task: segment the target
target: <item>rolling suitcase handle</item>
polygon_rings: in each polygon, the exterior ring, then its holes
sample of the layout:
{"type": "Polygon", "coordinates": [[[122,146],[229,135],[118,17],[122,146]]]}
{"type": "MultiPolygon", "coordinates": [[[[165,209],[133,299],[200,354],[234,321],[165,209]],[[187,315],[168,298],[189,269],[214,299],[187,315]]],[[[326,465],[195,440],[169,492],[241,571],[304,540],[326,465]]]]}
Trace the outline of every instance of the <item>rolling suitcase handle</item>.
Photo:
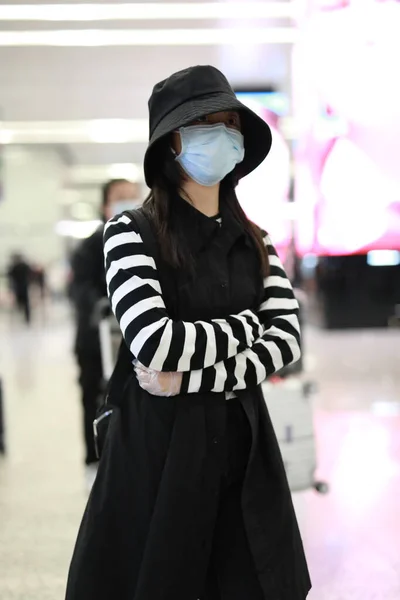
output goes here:
{"type": "Polygon", "coordinates": [[[112,350],[113,349],[112,336],[111,328],[109,319],[102,319],[99,324],[99,331],[103,376],[106,381],[110,379],[114,369],[115,363],[112,350]]]}

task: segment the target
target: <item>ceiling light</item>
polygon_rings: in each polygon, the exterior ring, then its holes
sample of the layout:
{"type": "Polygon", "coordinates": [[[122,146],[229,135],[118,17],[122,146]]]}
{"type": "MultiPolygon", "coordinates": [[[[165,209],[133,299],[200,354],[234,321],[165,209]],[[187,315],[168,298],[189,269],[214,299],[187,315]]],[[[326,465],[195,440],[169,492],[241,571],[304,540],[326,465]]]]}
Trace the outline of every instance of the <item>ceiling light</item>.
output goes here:
{"type": "MultiPolygon", "coordinates": [[[[123,119],[105,119],[103,120],[93,120],[88,123],[88,134],[91,140],[97,143],[127,143],[132,141],[132,132],[128,121],[123,119]]],[[[147,121],[146,123],[145,134],[147,140],[148,130],[147,121]]]]}
{"type": "Polygon", "coordinates": [[[102,120],[77,121],[17,122],[4,122],[4,129],[0,129],[0,142],[18,144],[45,144],[84,143],[145,143],[148,139],[148,119],[104,119],[102,120]]]}
{"type": "Polygon", "coordinates": [[[9,144],[13,141],[13,132],[7,129],[0,129],[0,144],[4,145],[9,144]]]}
{"type": "Polygon", "coordinates": [[[296,28],[286,27],[265,27],[261,28],[238,28],[192,29],[149,29],[107,30],[91,29],[87,30],[23,31],[0,31],[0,46],[14,47],[19,46],[86,47],[117,46],[123,47],[132,46],[183,46],[236,45],[292,44],[297,40],[298,34],[296,28]]]}
{"type": "Polygon", "coordinates": [[[127,163],[125,164],[112,164],[74,165],[68,169],[68,182],[72,185],[89,185],[91,184],[98,185],[109,179],[127,179],[133,182],[139,182],[143,180],[143,172],[140,164],[127,163]]]}
{"type": "Polygon", "coordinates": [[[122,4],[117,3],[107,4],[47,4],[25,5],[6,5],[0,6],[0,20],[15,21],[107,21],[130,20],[174,20],[241,19],[286,18],[296,17],[298,13],[298,3],[289,1],[281,2],[252,2],[247,0],[240,2],[169,3],[158,2],[122,4]]]}
{"type": "MultiPolygon", "coordinates": [[[[85,144],[89,143],[116,144],[134,143],[144,144],[148,142],[148,118],[141,119],[112,119],[69,121],[55,121],[39,122],[33,121],[21,122],[5,121],[0,129],[0,143],[7,144],[85,144]]],[[[298,135],[298,128],[296,122],[291,117],[281,118],[283,133],[287,139],[295,139],[298,135]]],[[[132,178],[135,172],[135,166],[128,164],[117,164],[110,167],[114,173],[131,172],[131,175],[121,175],[121,177],[132,178]]],[[[119,175],[109,175],[113,177],[119,175]]]]}

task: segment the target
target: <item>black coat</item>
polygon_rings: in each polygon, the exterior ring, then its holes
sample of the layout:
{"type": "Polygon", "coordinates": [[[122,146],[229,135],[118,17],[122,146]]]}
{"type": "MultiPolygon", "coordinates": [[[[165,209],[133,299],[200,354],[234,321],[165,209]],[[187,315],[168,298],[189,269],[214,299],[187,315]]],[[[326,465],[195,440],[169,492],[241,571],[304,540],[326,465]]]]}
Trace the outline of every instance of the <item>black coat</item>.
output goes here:
{"type": "MultiPolygon", "coordinates": [[[[218,492],[224,461],[223,441],[226,424],[226,400],[224,394],[194,394],[165,398],[151,396],[140,389],[133,374],[127,383],[121,408],[114,412],[98,475],[81,525],[69,575],[66,600],[197,600],[206,575],[218,502],[218,492]]],[[[240,399],[250,422],[253,442],[243,493],[244,519],[259,578],[267,600],[304,600],[311,586],[301,540],[278,444],[260,387],[240,392],[240,399]]],[[[164,299],[170,316],[175,319],[193,320],[217,318],[259,306],[262,290],[259,264],[253,245],[240,226],[229,213],[223,214],[225,233],[217,254],[210,249],[219,226],[187,206],[181,204],[174,217],[175,223],[196,256],[196,278],[191,278],[169,268],[164,263],[159,270],[164,299]]]]}
{"type": "Polygon", "coordinates": [[[30,267],[24,260],[20,259],[11,266],[8,271],[8,277],[11,288],[15,295],[17,299],[22,299],[28,298],[29,292],[29,287],[32,280],[32,271],[30,267]]]}
{"type": "Polygon", "coordinates": [[[100,344],[98,330],[98,324],[95,320],[95,312],[97,303],[102,299],[107,298],[107,293],[105,277],[103,249],[103,234],[104,226],[100,226],[92,235],[80,244],[72,256],[71,265],[73,278],[71,285],[71,297],[75,307],[77,324],[75,346],[76,353],[84,359],[97,359],[100,363],[100,344]]]}

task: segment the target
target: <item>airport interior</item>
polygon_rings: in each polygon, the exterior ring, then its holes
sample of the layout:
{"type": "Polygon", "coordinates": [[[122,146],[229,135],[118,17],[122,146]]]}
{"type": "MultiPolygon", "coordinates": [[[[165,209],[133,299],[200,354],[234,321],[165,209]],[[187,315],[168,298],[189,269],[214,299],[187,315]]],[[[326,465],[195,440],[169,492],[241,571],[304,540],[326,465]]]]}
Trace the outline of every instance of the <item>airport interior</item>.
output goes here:
{"type": "MultiPolygon", "coordinates": [[[[309,600],[400,600],[400,91],[398,63],[400,48],[400,2],[396,0],[188,0],[168,1],[78,0],[6,0],[0,3],[0,600],[199,600],[202,590],[189,597],[169,592],[160,577],[156,596],[143,592],[99,597],[88,585],[86,596],[66,590],[70,564],[86,503],[100,488],[102,460],[98,464],[92,426],[115,365],[121,333],[107,298],[102,239],[105,222],[127,209],[137,211],[150,192],[143,166],[149,139],[149,99],[156,83],[197,64],[214,66],[226,76],[236,99],[271,128],[273,142],[268,156],[236,185],[236,195],[246,217],[269,234],[299,306],[303,353],[292,364],[266,371],[261,390],[280,448],[312,583],[309,600]],[[95,288],[78,289],[78,273],[92,273],[86,248],[97,239],[96,258],[104,288],[89,312],[80,313],[95,288]]],[[[289,596],[282,589],[262,595],[265,600],[305,600],[304,592],[289,596]]],[[[238,599],[220,591],[220,600],[238,599]]],[[[193,88],[202,97],[201,80],[193,88]]],[[[104,464],[111,442],[101,453],[104,464]]],[[[190,123],[181,122],[180,137],[190,123]]],[[[196,121],[200,128],[219,129],[196,121]]]]}

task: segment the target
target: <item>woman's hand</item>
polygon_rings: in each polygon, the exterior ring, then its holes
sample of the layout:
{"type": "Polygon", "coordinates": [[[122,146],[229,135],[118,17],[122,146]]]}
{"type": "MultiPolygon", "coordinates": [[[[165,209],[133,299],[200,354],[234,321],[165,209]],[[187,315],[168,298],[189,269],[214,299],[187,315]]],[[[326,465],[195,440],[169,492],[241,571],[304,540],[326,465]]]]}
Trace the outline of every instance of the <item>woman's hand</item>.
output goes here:
{"type": "Polygon", "coordinates": [[[159,396],[170,397],[178,395],[180,393],[182,381],[182,373],[176,372],[161,372],[150,369],[147,368],[137,361],[134,364],[135,371],[140,387],[152,395],[159,396]]]}

